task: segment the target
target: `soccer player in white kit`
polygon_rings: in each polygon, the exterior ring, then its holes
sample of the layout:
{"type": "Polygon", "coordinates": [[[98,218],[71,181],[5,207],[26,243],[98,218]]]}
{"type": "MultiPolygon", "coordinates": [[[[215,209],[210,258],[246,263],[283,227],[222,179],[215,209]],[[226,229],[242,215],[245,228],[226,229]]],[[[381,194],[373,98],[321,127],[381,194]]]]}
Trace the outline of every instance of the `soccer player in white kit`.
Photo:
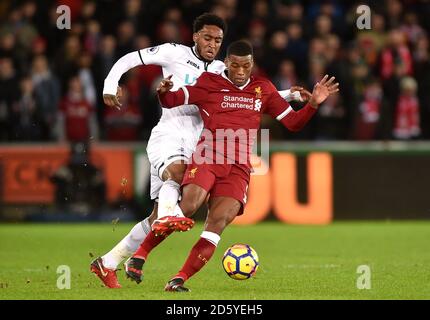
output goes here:
{"type": "MultiPolygon", "coordinates": [[[[193,153],[203,128],[203,123],[197,107],[193,105],[189,105],[179,108],[167,109],[163,107],[161,119],[153,129],[147,147],[147,152],[151,167],[151,180],[150,187],[151,199],[155,200],[153,210],[150,216],[135,225],[127,236],[120,241],[113,249],[103,256],[97,258],[91,263],[90,270],[98,276],[108,288],[120,288],[116,273],[117,266],[125,259],[132,255],[151,231],[151,226],[157,218],[177,216],[185,222],[182,226],[186,230],[192,227],[194,222],[190,219],[185,218],[181,212],[174,211],[180,195],[180,186],[186,167],[186,163],[193,153]]],[[[175,86],[172,90],[176,90],[185,85],[192,85],[201,74],[206,71],[220,74],[225,68],[224,62],[215,59],[221,46],[226,27],[225,22],[216,15],[206,13],[196,18],[193,27],[193,40],[195,45],[191,47],[173,43],[169,43],[128,53],[115,63],[105,80],[103,94],[105,104],[111,107],[121,108],[119,98],[122,90],[117,85],[122,75],[135,66],[152,64],[161,66],[164,79],[171,75],[175,86]]],[[[295,90],[284,90],[279,93],[287,100],[301,100],[300,92],[301,88],[296,86],[295,90]]],[[[202,237],[210,236],[203,232],[202,237]]],[[[160,242],[164,239],[160,235],[160,242]]]]}

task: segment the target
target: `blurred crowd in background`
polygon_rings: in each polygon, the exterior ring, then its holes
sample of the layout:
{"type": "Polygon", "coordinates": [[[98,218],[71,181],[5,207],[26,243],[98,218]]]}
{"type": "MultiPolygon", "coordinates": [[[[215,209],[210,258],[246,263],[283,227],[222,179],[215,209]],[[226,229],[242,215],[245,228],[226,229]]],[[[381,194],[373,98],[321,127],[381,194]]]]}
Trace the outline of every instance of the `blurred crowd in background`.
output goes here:
{"type": "Polygon", "coordinates": [[[200,13],[213,12],[226,20],[228,28],[219,57],[223,60],[228,43],[245,37],[252,42],[255,52],[255,73],[269,77],[279,89],[286,89],[294,85],[302,85],[308,89],[326,73],[337,77],[341,90],[340,94],[332,96],[321,106],[316,118],[300,133],[289,133],[273,119],[264,118],[263,126],[271,129],[271,138],[275,140],[333,140],[430,139],[430,2],[415,0],[386,0],[368,2],[371,9],[371,30],[359,30],[356,25],[358,5],[366,2],[345,1],[243,0],[160,0],[156,1],[144,0],[88,0],[34,1],[1,0],[0,5],[0,142],[83,141],[146,141],[161,112],[154,90],[160,79],[160,67],[145,66],[133,69],[122,78],[123,106],[120,111],[105,107],[102,98],[103,81],[114,63],[123,55],[132,51],[168,42],[192,45],[192,22],[200,13]],[[57,7],[63,3],[71,8],[71,30],[57,29],[57,7]]]}

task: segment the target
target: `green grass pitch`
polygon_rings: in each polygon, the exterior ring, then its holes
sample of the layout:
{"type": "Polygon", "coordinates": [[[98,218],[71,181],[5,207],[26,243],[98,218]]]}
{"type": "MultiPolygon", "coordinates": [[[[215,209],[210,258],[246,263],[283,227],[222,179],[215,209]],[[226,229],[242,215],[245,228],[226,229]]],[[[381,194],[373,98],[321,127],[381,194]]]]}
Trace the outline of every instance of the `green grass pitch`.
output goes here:
{"type": "Polygon", "coordinates": [[[430,221],[407,221],[403,222],[337,222],[327,226],[294,226],[273,222],[267,222],[252,226],[231,226],[227,228],[212,259],[203,270],[187,282],[191,293],[167,293],[163,291],[165,283],[182,265],[192,246],[199,236],[203,225],[198,223],[190,232],[174,234],[153,251],[144,268],[145,280],[139,285],[126,280],[123,271],[119,271],[119,279],[124,288],[115,290],[103,288],[97,278],[89,272],[90,255],[98,256],[106,252],[126,234],[133,224],[119,224],[115,226],[108,224],[0,224],[0,299],[203,299],[269,299],[278,300],[301,299],[430,299],[430,221]],[[245,281],[233,281],[224,272],[221,265],[222,255],[226,248],[233,243],[247,243],[256,249],[260,259],[260,267],[255,277],[245,281]],[[57,286],[57,268],[62,264],[71,268],[71,289],[59,290],[57,286]],[[371,289],[357,289],[357,267],[361,265],[368,265],[370,269],[371,289]]]}

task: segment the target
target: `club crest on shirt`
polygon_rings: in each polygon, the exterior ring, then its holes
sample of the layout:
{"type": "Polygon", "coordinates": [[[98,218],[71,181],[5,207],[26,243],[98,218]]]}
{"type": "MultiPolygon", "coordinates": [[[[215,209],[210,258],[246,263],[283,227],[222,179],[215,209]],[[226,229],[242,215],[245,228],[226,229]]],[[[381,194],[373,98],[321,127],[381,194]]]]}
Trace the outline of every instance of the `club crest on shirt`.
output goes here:
{"type": "Polygon", "coordinates": [[[147,52],[150,54],[156,54],[158,52],[159,48],[159,46],[153,46],[155,47],[151,47],[147,49],[147,52]]]}
{"type": "Polygon", "coordinates": [[[192,169],[191,169],[189,173],[189,178],[195,178],[195,175],[198,169],[197,167],[192,169]]]}
{"type": "Polygon", "coordinates": [[[262,97],[262,90],[260,86],[256,88],[255,89],[256,98],[258,99],[261,99],[262,97]]]}

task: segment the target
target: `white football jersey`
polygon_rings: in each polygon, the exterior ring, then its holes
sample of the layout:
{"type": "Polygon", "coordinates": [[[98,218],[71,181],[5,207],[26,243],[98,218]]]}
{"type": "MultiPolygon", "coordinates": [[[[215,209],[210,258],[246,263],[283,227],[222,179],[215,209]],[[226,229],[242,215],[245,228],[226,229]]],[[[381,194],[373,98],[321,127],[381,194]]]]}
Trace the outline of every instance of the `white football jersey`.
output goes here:
{"type": "MultiPolygon", "coordinates": [[[[173,91],[177,90],[181,87],[187,85],[193,85],[201,74],[206,71],[220,74],[225,68],[223,61],[215,60],[211,62],[206,62],[200,59],[196,52],[196,48],[172,43],[167,43],[162,45],[140,50],[138,52],[143,64],[152,64],[161,66],[164,78],[172,75],[172,80],[174,84],[173,91]]],[[[164,130],[174,131],[181,136],[188,136],[187,139],[192,139],[195,144],[203,128],[203,123],[198,108],[194,105],[185,105],[176,108],[168,109],[163,107],[161,119],[153,131],[164,130]]]]}
{"type": "MultiPolygon", "coordinates": [[[[138,65],[158,65],[162,67],[163,78],[165,78],[171,75],[174,86],[172,90],[177,90],[181,87],[187,85],[193,85],[201,74],[206,71],[220,74],[225,68],[223,61],[215,60],[211,62],[206,62],[200,59],[196,52],[196,48],[173,43],[167,43],[161,45],[143,49],[127,54],[117,61],[105,80],[103,94],[116,94],[118,82],[123,73],[132,68],[138,65]]],[[[153,128],[152,133],[163,131],[172,132],[189,142],[188,145],[196,144],[203,128],[203,123],[198,108],[194,105],[185,105],[170,109],[162,108],[162,115],[157,125],[153,128]]]]}

